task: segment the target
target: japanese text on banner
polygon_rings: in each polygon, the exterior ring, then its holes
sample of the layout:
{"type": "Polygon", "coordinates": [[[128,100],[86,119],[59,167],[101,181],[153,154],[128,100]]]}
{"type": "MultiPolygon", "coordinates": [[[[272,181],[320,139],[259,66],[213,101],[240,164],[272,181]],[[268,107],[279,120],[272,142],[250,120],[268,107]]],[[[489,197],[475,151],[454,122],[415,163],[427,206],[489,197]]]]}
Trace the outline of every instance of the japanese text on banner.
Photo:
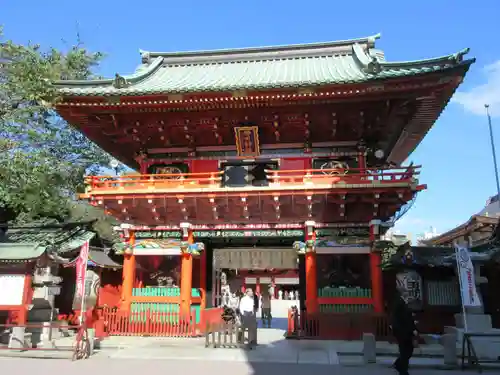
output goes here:
{"type": "Polygon", "coordinates": [[[85,289],[85,280],[86,276],[87,264],[89,256],[89,243],[87,240],[82,246],[78,257],[76,263],[76,297],[84,299],[85,289]]]}
{"type": "Polygon", "coordinates": [[[470,255],[468,249],[464,247],[456,246],[456,255],[457,267],[459,274],[460,287],[461,295],[463,306],[470,307],[481,307],[481,302],[477,293],[475,281],[474,269],[470,255]]]}

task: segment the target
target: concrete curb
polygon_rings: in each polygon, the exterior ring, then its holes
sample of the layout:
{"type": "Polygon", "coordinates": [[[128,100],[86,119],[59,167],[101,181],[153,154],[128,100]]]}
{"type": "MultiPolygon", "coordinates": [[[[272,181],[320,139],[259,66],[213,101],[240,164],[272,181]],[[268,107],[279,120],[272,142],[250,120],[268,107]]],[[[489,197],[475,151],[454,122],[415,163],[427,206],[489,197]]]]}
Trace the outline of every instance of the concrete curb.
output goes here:
{"type": "MultiPolygon", "coordinates": [[[[461,370],[461,366],[459,365],[454,366],[450,365],[439,364],[411,364],[409,369],[422,369],[433,370],[454,371],[461,370]]],[[[388,368],[392,369],[392,367],[382,363],[370,364],[358,363],[360,364],[351,363],[343,364],[341,360],[340,365],[343,367],[361,367],[366,368],[373,367],[388,368]]],[[[486,365],[486,364],[481,367],[482,371],[487,371],[492,370],[496,371],[500,369],[500,365],[486,365]]],[[[476,369],[469,367],[465,367],[464,371],[477,371],[476,369]]]]}
{"type": "MultiPolygon", "coordinates": [[[[418,353],[420,354],[413,354],[412,358],[431,358],[429,359],[438,358],[443,358],[443,355],[435,354],[424,354],[418,353]]],[[[339,352],[336,353],[340,356],[358,356],[362,357],[364,353],[358,352],[337,351],[339,352]]],[[[382,352],[376,352],[376,356],[379,357],[394,357],[394,358],[398,356],[398,353],[382,352]]]]}
{"type": "MultiPolygon", "coordinates": [[[[440,370],[444,370],[453,371],[461,369],[459,366],[449,366],[437,364],[433,365],[429,364],[410,364],[410,369],[417,369],[440,370]]],[[[375,363],[377,364],[366,364],[362,363],[356,364],[342,364],[342,362],[339,364],[344,367],[359,367],[368,368],[373,367],[386,368],[392,369],[392,367],[385,364],[375,363]]]]}

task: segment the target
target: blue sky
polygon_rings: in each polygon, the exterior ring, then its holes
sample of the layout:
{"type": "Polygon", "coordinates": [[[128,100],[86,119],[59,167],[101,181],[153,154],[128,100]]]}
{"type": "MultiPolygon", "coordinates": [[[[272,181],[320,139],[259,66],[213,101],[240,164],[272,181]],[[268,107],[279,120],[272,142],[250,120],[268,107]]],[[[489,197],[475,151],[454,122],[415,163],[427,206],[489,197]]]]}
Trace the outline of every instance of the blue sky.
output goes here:
{"type": "Polygon", "coordinates": [[[428,184],[428,190],[420,194],[413,208],[398,224],[398,229],[415,234],[434,226],[439,231],[445,231],[464,221],[483,207],[487,198],[496,192],[486,119],[481,106],[487,100],[491,105],[495,135],[500,138],[500,52],[498,45],[500,30],[498,19],[500,8],[499,0],[426,0],[412,1],[382,0],[334,1],[256,0],[245,2],[231,1],[161,1],[155,0],[126,2],[113,0],[64,1],[0,0],[0,24],[5,25],[5,36],[18,42],[32,41],[47,46],[61,47],[73,44],[77,30],[88,49],[105,52],[108,56],[100,68],[100,74],[111,76],[118,72],[125,74],[134,70],[140,59],[138,50],[172,51],[240,47],[314,42],[354,38],[383,33],[377,47],[384,49],[387,60],[405,60],[433,57],[455,52],[467,47],[471,48],[470,56],[478,59],[460,89],[455,102],[450,103],[442,116],[410,159],[423,167],[420,182],[428,184]]]}

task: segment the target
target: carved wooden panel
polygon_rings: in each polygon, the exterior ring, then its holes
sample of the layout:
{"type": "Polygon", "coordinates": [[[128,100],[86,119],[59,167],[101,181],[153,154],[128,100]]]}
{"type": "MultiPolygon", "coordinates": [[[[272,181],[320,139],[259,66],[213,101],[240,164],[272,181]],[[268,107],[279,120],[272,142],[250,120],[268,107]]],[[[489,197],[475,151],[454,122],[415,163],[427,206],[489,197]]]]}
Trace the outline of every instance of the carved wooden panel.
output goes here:
{"type": "Polygon", "coordinates": [[[217,269],[242,269],[246,270],[259,269],[295,269],[298,267],[297,260],[297,255],[296,251],[292,249],[274,248],[224,248],[224,249],[214,249],[214,264],[217,269]]]}

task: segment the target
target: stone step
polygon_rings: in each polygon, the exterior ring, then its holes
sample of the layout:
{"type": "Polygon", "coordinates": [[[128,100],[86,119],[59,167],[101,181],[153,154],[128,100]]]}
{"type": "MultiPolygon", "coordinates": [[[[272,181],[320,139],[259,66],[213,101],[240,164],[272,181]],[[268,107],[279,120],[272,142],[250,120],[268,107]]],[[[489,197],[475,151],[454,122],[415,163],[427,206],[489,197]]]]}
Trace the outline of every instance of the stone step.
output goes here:
{"type": "MultiPolygon", "coordinates": [[[[476,314],[468,313],[465,315],[466,319],[467,327],[469,331],[474,331],[479,332],[488,331],[492,329],[492,323],[491,316],[487,314],[476,314]]],[[[464,329],[464,314],[455,314],[455,320],[456,328],[464,329]]]]}

